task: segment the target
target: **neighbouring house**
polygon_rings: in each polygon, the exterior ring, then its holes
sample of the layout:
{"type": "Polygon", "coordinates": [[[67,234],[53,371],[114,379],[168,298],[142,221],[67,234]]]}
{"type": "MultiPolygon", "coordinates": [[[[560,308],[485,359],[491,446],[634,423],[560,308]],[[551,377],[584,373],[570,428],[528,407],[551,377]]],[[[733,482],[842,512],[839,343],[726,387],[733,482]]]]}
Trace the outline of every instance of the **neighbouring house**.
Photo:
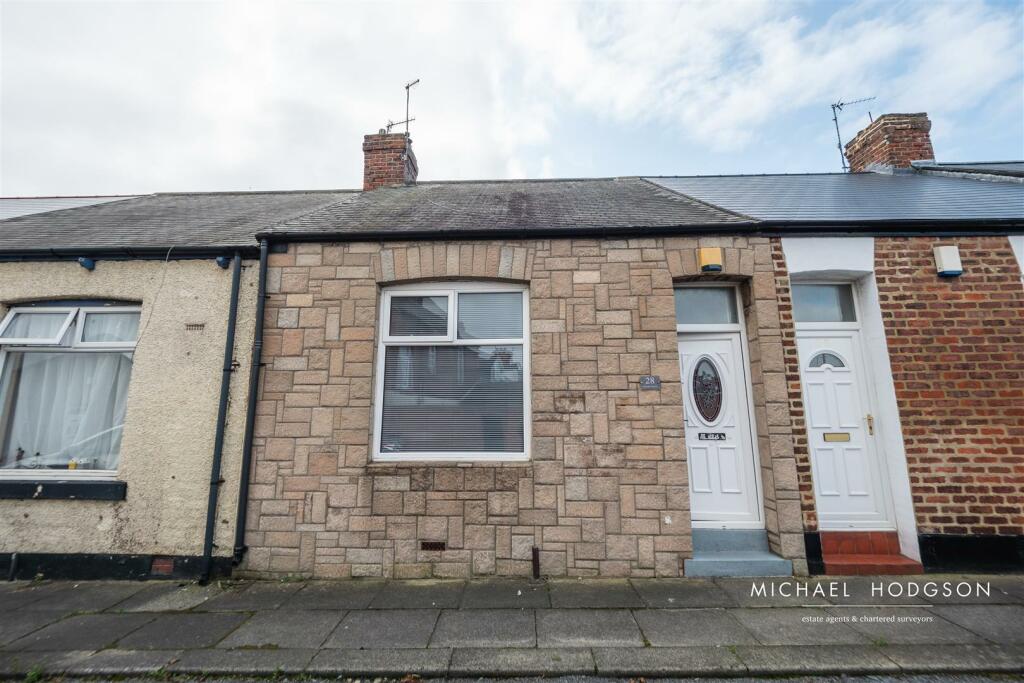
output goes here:
{"type": "MultiPolygon", "coordinates": [[[[0,222],[0,575],[14,577],[176,577],[228,572],[236,543],[234,539],[257,302],[259,245],[252,236],[257,229],[340,199],[339,193],[226,193],[152,195],[47,212],[20,211],[21,216],[0,222]]],[[[58,208],[62,203],[49,198],[43,205],[58,208]]]]}
{"type": "MultiPolygon", "coordinates": [[[[846,146],[852,174],[629,178],[522,181],[421,182],[408,135],[379,133],[365,138],[362,192],[159,195],[0,221],[0,301],[10,312],[1,326],[0,468],[22,478],[20,500],[0,501],[0,551],[24,567],[105,557],[188,573],[203,567],[261,577],[438,577],[478,575],[679,576],[887,573],[1024,567],[1024,162],[935,163],[926,115],[882,115],[846,146]],[[130,378],[104,374],[110,408],[95,418],[58,390],[46,413],[22,417],[16,407],[34,399],[9,380],[35,355],[73,354],[90,339],[90,322],[130,378]],[[63,456],[28,469],[36,444],[20,453],[10,438],[46,421],[108,443],[81,454],[86,466],[68,470],[74,436],[61,442],[63,456]],[[86,476],[123,497],[118,501],[38,500],[25,492],[84,485],[86,476]],[[69,310],[52,334],[3,342],[8,330],[59,324],[49,305],[69,310]],[[236,299],[221,267],[237,253],[242,283],[236,299]],[[108,425],[123,424],[124,444],[113,461],[108,425]],[[101,239],[109,254],[83,250],[101,239]]],[[[0,476],[0,493],[17,487],[0,476]]]]}

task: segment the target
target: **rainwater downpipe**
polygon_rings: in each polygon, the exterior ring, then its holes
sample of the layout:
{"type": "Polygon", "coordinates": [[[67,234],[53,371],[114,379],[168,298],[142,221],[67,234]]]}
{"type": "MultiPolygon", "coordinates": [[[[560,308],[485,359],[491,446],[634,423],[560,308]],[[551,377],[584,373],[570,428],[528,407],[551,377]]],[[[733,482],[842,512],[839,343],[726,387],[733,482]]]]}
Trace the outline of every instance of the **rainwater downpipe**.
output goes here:
{"type": "Polygon", "coordinates": [[[231,290],[220,394],[208,499],[200,583],[208,582],[211,574],[214,544],[215,527],[219,489],[224,480],[221,475],[221,470],[231,375],[234,370],[234,349],[241,271],[241,253],[234,252],[231,290]]]}
{"type": "Polygon", "coordinates": [[[262,239],[260,245],[260,253],[254,339],[252,349],[249,379],[249,390],[242,453],[242,461],[237,506],[233,560],[235,566],[241,563],[247,548],[245,544],[249,490],[255,420],[259,388],[263,339],[269,245],[267,239],[262,239]]]}

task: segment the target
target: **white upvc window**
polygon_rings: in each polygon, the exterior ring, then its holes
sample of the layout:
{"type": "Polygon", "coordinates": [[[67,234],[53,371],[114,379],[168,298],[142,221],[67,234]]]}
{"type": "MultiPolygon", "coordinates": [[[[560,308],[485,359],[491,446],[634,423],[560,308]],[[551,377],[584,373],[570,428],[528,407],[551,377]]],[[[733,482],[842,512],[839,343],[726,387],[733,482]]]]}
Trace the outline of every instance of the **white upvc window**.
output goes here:
{"type": "Polygon", "coordinates": [[[853,284],[849,282],[812,281],[794,281],[791,286],[794,321],[798,329],[806,330],[821,329],[860,329],[856,292],[853,284]]]}
{"type": "Polygon", "coordinates": [[[133,353],[139,329],[140,308],[136,306],[66,306],[58,304],[13,307],[0,323],[0,479],[78,478],[113,479],[117,471],[133,353]]]}
{"type": "Polygon", "coordinates": [[[426,461],[527,460],[530,437],[530,397],[528,299],[525,287],[510,284],[477,282],[435,283],[387,288],[382,297],[376,379],[373,459],[377,461],[421,460],[426,461]]]}

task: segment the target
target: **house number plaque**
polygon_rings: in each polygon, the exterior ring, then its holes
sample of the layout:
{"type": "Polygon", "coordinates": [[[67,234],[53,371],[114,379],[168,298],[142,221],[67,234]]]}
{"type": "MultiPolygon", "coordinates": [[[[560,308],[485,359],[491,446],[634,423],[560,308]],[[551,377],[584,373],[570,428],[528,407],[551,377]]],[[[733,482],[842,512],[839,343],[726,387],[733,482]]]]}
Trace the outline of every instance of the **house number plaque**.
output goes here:
{"type": "Polygon", "coordinates": [[[724,441],[726,438],[726,434],[722,433],[714,432],[716,433],[698,432],[698,440],[703,441],[724,441]]]}
{"type": "Polygon", "coordinates": [[[656,390],[661,388],[660,376],[645,375],[640,376],[640,389],[645,390],[656,390]]]}

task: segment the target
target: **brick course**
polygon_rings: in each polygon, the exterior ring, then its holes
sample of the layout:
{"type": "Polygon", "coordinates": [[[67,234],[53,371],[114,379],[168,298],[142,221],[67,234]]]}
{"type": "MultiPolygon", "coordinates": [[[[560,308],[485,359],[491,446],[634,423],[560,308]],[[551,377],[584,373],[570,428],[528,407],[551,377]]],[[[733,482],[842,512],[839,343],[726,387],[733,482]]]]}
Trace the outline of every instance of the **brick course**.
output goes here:
{"type": "Polygon", "coordinates": [[[364,156],[364,181],[363,190],[368,191],[383,187],[413,183],[417,179],[418,167],[415,155],[412,150],[411,140],[406,133],[385,133],[382,129],[381,133],[364,136],[363,148],[364,156]]]}
{"type": "Polygon", "coordinates": [[[876,278],[902,424],[919,533],[1024,535],[1024,292],[1020,271],[1006,237],[946,238],[876,238],[876,278]],[[941,279],[935,273],[933,246],[958,244],[964,269],[962,277],[941,279]]]}
{"type": "Polygon", "coordinates": [[[895,168],[908,168],[914,160],[930,160],[935,158],[930,136],[931,123],[926,114],[887,114],[880,116],[845,145],[845,153],[852,173],[866,170],[872,163],[895,168]]]}
{"type": "Polygon", "coordinates": [[[805,571],[791,427],[784,415],[787,397],[771,249],[768,238],[608,239],[390,243],[295,244],[270,259],[265,343],[265,372],[259,400],[246,573],[264,575],[435,577],[530,573],[532,546],[539,546],[542,572],[549,575],[677,576],[691,550],[689,505],[673,295],[674,281],[699,278],[694,251],[699,245],[724,247],[724,277],[742,283],[767,524],[771,546],[805,571]],[[528,283],[531,309],[532,438],[530,462],[501,464],[371,464],[371,411],[380,285],[437,278],[489,278],[528,283]],[[660,375],[661,391],[639,391],[640,374],[660,375]],[[445,551],[420,551],[423,540],[446,541],[445,551]]]}

